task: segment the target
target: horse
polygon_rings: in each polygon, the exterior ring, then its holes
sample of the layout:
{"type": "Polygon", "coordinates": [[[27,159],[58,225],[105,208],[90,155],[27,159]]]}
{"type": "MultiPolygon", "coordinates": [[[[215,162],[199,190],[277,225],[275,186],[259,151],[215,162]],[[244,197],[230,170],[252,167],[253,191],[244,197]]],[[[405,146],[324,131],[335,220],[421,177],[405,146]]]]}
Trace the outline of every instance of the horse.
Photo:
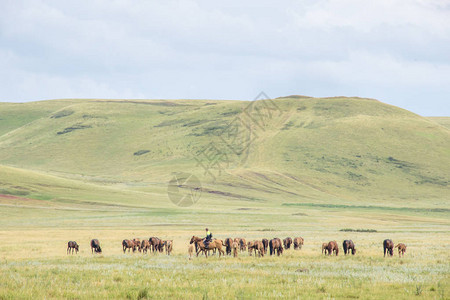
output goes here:
{"type": "Polygon", "coordinates": [[[226,248],[226,253],[227,255],[231,255],[232,249],[233,240],[230,238],[226,238],[224,244],[226,248]]]}
{"type": "Polygon", "coordinates": [[[237,257],[238,255],[239,244],[237,242],[233,242],[232,247],[233,253],[233,257],[237,257]]]}
{"type": "Polygon", "coordinates": [[[98,239],[92,239],[90,244],[92,253],[94,252],[94,249],[96,253],[102,253],[102,248],[101,250],[100,244],[98,239]]]}
{"type": "Polygon", "coordinates": [[[71,250],[73,256],[74,249],[76,253],[77,254],[79,250],[79,245],[74,241],[69,241],[68,244],[67,250],[67,254],[69,254],[71,250]]]}
{"type": "Polygon", "coordinates": [[[133,252],[137,251],[136,250],[137,248],[140,253],[141,251],[141,242],[139,238],[135,238],[132,240],[134,244],[133,252]]]}
{"type": "Polygon", "coordinates": [[[160,239],[159,238],[159,242],[158,249],[161,254],[164,250],[164,241],[160,239]]]}
{"type": "Polygon", "coordinates": [[[263,241],[256,240],[258,241],[254,241],[253,247],[255,251],[255,257],[258,251],[258,257],[263,257],[265,252],[263,243],[261,242],[263,241]]]}
{"type": "Polygon", "coordinates": [[[384,256],[385,258],[386,254],[387,252],[389,256],[393,256],[393,251],[394,245],[393,241],[389,239],[385,239],[383,242],[384,256]]]}
{"type": "Polygon", "coordinates": [[[129,253],[132,248],[134,253],[135,249],[135,245],[133,241],[126,239],[125,238],[122,242],[123,250],[124,254],[128,248],[128,251],[129,253]]]}
{"type": "Polygon", "coordinates": [[[150,247],[152,252],[156,252],[159,251],[160,239],[156,237],[150,237],[149,239],[150,247]]]}
{"type": "Polygon", "coordinates": [[[352,240],[344,240],[343,243],[344,254],[347,255],[348,252],[349,254],[351,249],[351,251],[353,256],[356,252],[355,246],[352,240]]]}
{"type": "Polygon", "coordinates": [[[406,245],[402,243],[400,243],[396,245],[395,248],[398,248],[399,258],[401,254],[402,258],[403,257],[405,252],[406,252],[406,245]]]}
{"type": "Polygon", "coordinates": [[[240,250],[241,252],[246,251],[246,240],[244,238],[240,238],[239,242],[240,248],[240,250]]]}
{"type": "Polygon", "coordinates": [[[290,249],[292,242],[293,244],[292,238],[288,237],[284,239],[283,242],[284,247],[286,250],[290,249]]]}
{"type": "MultiPolygon", "coordinates": [[[[252,251],[254,250],[254,246],[255,242],[254,241],[250,241],[247,243],[247,247],[249,255],[250,256],[252,256],[252,251]]],[[[256,254],[256,249],[255,251],[255,256],[256,254]]]]}
{"type": "Polygon", "coordinates": [[[272,255],[276,253],[278,257],[279,256],[283,253],[283,248],[281,240],[279,238],[275,238],[269,241],[270,255],[272,255]]]}
{"type": "Polygon", "coordinates": [[[264,239],[266,238],[262,239],[262,241],[264,248],[264,252],[267,253],[268,246],[269,242],[268,239],[264,239]]]}
{"type": "Polygon", "coordinates": [[[142,239],[141,246],[142,253],[145,253],[143,252],[147,253],[147,252],[150,248],[150,242],[148,240],[144,239],[143,241],[142,239]]]}
{"type": "Polygon", "coordinates": [[[167,255],[170,255],[173,249],[173,240],[167,240],[163,242],[166,252],[167,255]]]}
{"type": "Polygon", "coordinates": [[[300,250],[302,247],[304,243],[304,239],[301,237],[295,237],[293,240],[294,250],[300,250]]]}
{"type": "Polygon", "coordinates": [[[323,255],[325,251],[325,256],[327,253],[327,249],[328,243],[322,243],[322,253],[323,255]]]}
{"type": "Polygon", "coordinates": [[[197,258],[200,251],[202,251],[205,255],[207,259],[208,255],[207,251],[210,250],[217,249],[219,252],[219,257],[221,257],[221,255],[225,255],[225,253],[222,249],[223,244],[221,240],[213,240],[209,243],[207,248],[205,248],[204,239],[200,238],[196,236],[192,236],[190,243],[191,244],[195,243],[198,247],[197,256],[197,258]]]}
{"type": "Polygon", "coordinates": [[[338,256],[339,250],[338,245],[336,241],[330,241],[327,245],[327,246],[328,255],[330,255],[334,252],[336,256],[338,256]]]}

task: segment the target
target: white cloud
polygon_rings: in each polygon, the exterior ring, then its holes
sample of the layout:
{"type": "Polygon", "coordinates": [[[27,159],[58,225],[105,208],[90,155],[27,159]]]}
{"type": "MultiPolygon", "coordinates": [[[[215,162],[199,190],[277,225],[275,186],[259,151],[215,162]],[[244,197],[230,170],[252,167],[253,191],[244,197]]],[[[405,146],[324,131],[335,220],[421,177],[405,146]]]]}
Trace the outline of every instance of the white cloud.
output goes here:
{"type": "Polygon", "coordinates": [[[250,99],[261,89],[274,96],[299,93],[315,96],[330,95],[358,95],[388,99],[394,105],[403,105],[407,93],[414,112],[430,114],[430,104],[437,108],[434,113],[450,114],[450,108],[442,109],[450,91],[450,1],[360,1],[340,0],[318,1],[248,1],[244,3],[236,1],[213,3],[205,0],[193,1],[73,1],[5,1],[0,17],[0,101],[18,101],[51,98],[84,97],[145,98],[221,98],[250,99]],[[414,98],[413,89],[418,96],[433,89],[435,100],[424,103],[421,97],[414,98]]]}

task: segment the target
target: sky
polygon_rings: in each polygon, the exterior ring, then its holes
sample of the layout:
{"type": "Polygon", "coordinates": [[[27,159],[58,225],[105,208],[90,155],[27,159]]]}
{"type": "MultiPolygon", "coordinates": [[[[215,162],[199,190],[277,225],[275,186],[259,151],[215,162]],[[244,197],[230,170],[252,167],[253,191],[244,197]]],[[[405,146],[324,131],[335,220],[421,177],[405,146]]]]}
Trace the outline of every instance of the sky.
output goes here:
{"type": "Polygon", "coordinates": [[[293,95],[304,95],[317,97],[338,96],[355,96],[372,98],[407,109],[424,116],[450,116],[450,0],[394,0],[358,1],[349,0],[257,1],[170,1],[129,1],[111,0],[43,1],[0,0],[0,102],[19,102],[67,98],[211,99],[253,100],[262,90],[270,97],[293,95]]]}

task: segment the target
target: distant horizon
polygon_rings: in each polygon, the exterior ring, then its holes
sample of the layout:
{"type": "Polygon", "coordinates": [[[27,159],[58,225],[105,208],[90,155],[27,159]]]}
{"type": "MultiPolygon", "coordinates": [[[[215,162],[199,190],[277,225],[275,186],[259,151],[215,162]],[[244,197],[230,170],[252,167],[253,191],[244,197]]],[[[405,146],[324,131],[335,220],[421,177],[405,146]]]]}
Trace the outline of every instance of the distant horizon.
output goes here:
{"type": "MultiPolygon", "coordinates": [[[[134,101],[138,100],[143,101],[152,101],[156,100],[171,101],[181,101],[185,100],[198,101],[254,101],[254,99],[223,99],[201,98],[97,98],[99,97],[91,98],[81,98],[69,97],[67,98],[41,99],[37,100],[21,101],[0,101],[0,103],[19,103],[26,103],[46,101],[52,101],[75,100],[117,100],[134,101]]],[[[403,107],[391,104],[378,99],[368,97],[352,96],[330,96],[318,97],[305,95],[295,94],[294,95],[282,96],[275,97],[269,99],[274,99],[296,97],[314,98],[318,99],[331,98],[349,98],[364,99],[378,101],[384,104],[389,105],[395,106],[399,108],[404,109],[420,116],[425,117],[450,117],[450,115],[423,115],[403,107]]]]}

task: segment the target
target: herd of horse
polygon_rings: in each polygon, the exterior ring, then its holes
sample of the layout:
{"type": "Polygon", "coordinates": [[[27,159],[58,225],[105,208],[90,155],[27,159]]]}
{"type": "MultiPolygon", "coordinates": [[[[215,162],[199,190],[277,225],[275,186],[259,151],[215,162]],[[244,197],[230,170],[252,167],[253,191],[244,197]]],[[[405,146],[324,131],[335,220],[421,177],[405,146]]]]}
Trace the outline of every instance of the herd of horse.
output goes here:
{"type": "MultiPolygon", "coordinates": [[[[269,251],[271,255],[275,255],[280,256],[283,252],[283,251],[291,248],[292,245],[295,250],[302,248],[304,241],[303,237],[296,237],[293,239],[289,237],[285,238],[282,242],[280,238],[274,238],[270,240],[266,239],[249,241],[248,242],[243,238],[227,238],[224,240],[216,239],[210,242],[206,248],[205,246],[204,239],[194,236],[190,239],[190,245],[195,245],[196,255],[198,256],[201,252],[207,257],[209,251],[218,251],[220,256],[225,254],[229,255],[233,254],[234,257],[237,257],[239,252],[248,251],[250,257],[254,251],[255,256],[263,257],[269,251]],[[226,247],[224,252],[221,247],[226,247]]],[[[189,253],[190,257],[192,257],[193,251],[193,246],[190,246],[189,253]]]]}
{"type": "MultiPolygon", "coordinates": [[[[202,253],[207,258],[211,250],[214,254],[218,251],[219,257],[223,255],[232,255],[236,258],[240,252],[248,251],[251,257],[254,251],[255,256],[262,257],[266,254],[281,256],[284,250],[289,250],[292,246],[294,250],[301,250],[305,240],[301,237],[292,238],[288,237],[282,240],[278,238],[247,241],[243,238],[227,238],[224,240],[218,239],[214,239],[207,241],[203,238],[192,236],[188,248],[189,257],[191,260],[195,252],[196,256],[202,253]]],[[[173,246],[173,240],[163,240],[157,237],[150,237],[148,240],[143,238],[142,242],[139,238],[129,239],[122,240],[122,249],[124,253],[128,250],[129,253],[138,251],[144,253],[151,252],[155,253],[164,252],[168,255],[172,254],[173,246]]],[[[404,255],[406,251],[406,244],[400,243],[394,246],[394,242],[390,239],[383,240],[384,255],[393,256],[394,249],[398,248],[399,257],[404,255]]],[[[339,253],[339,248],[336,241],[332,241],[322,244],[322,254],[329,255],[335,254],[337,256],[339,253]]],[[[355,245],[352,240],[344,240],[342,245],[344,250],[345,255],[349,254],[356,255],[356,250],[355,245]]],[[[68,241],[67,254],[79,253],[79,245],[74,241],[68,241]]],[[[90,245],[92,253],[103,253],[98,239],[92,239],[90,245]]]]}
{"type": "Polygon", "coordinates": [[[167,255],[171,255],[173,248],[173,240],[163,240],[159,238],[155,237],[150,237],[149,240],[145,239],[141,241],[139,238],[135,238],[132,240],[125,239],[122,242],[123,251],[125,254],[126,250],[135,252],[137,250],[143,253],[147,253],[148,251],[155,252],[161,252],[165,251],[167,255]]]}

